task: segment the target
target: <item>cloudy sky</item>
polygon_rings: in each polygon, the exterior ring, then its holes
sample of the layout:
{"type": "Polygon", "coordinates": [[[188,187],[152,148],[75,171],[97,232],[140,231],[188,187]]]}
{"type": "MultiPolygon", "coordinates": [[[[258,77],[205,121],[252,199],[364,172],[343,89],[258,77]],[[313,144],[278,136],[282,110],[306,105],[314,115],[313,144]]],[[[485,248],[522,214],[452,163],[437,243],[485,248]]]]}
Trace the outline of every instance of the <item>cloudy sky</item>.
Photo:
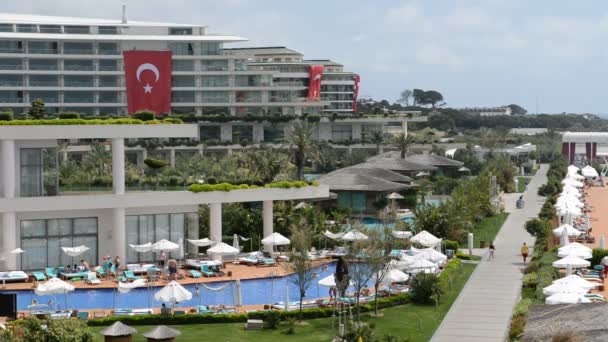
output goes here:
{"type": "MultiPolygon", "coordinates": [[[[310,0],[297,2],[285,0],[127,0],[129,19],[193,23],[208,25],[212,32],[239,35],[249,39],[248,46],[285,45],[301,52],[309,59],[332,59],[343,63],[347,69],[361,74],[361,95],[396,100],[401,90],[408,88],[434,89],[442,92],[449,106],[492,106],[518,103],[534,113],[537,104],[540,112],[585,112],[608,113],[608,104],[605,100],[608,62],[608,1],[522,0],[310,0]]],[[[8,12],[110,18],[120,18],[122,0],[4,0],[0,5],[0,12],[8,12]]]]}

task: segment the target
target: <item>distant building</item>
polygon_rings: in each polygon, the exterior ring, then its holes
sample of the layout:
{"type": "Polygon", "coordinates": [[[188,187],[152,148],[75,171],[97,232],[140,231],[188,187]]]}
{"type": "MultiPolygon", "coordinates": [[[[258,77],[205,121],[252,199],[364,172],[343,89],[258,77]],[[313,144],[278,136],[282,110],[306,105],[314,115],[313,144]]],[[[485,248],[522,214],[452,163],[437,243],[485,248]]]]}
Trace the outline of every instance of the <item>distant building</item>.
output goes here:
{"type": "Polygon", "coordinates": [[[506,106],[499,107],[475,107],[458,109],[469,114],[476,114],[487,117],[492,116],[512,115],[512,111],[510,107],[506,106]]]}
{"type": "Polygon", "coordinates": [[[548,132],[548,128],[512,128],[510,131],[511,134],[520,135],[526,135],[530,136],[533,135],[538,135],[543,134],[548,132]]]}

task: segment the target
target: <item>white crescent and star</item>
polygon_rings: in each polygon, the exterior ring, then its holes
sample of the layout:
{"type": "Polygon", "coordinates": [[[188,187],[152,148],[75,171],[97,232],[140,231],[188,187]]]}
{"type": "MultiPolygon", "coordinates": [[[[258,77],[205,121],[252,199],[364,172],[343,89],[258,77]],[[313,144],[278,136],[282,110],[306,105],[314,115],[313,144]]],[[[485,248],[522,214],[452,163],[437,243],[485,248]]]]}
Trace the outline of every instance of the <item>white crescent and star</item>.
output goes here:
{"type": "MultiPolygon", "coordinates": [[[[158,82],[158,81],[160,77],[160,73],[158,69],[154,64],[148,63],[142,63],[137,69],[136,74],[137,80],[141,82],[140,77],[141,73],[146,70],[149,70],[153,72],[155,76],[155,81],[154,83],[158,82]]],[[[146,83],[147,84],[143,87],[145,92],[146,93],[151,93],[153,88],[150,84],[146,83]]]]}

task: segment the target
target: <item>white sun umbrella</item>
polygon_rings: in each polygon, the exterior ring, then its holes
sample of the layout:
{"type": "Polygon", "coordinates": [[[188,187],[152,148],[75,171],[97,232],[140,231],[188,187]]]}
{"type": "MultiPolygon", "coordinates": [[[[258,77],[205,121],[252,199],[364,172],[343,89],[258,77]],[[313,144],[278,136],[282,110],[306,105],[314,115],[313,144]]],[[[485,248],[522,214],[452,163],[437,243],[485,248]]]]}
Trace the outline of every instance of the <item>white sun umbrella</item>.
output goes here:
{"type": "Polygon", "coordinates": [[[415,258],[419,258],[427,260],[435,264],[438,264],[446,261],[447,260],[447,256],[431,248],[427,248],[429,249],[424,249],[421,251],[415,254],[415,258]]]}
{"type": "Polygon", "coordinates": [[[567,169],[568,174],[569,173],[571,172],[573,173],[577,173],[580,169],[574,165],[569,165],[567,169]]]}
{"type": "Polygon", "coordinates": [[[408,269],[414,270],[427,269],[432,269],[437,267],[438,266],[434,263],[425,259],[416,258],[413,262],[408,265],[408,269]]]}
{"type": "Polygon", "coordinates": [[[600,284],[593,283],[584,279],[579,276],[575,275],[570,275],[563,278],[558,279],[554,281],[553,280],[553,284],[572,284],[580,288],[584,289],[588,289],[590,290],[600,285],[600,284]]]}
{"type": "Polygon", "coordinates": [[[554,262],[552,263],[553,267],[558,268],[565,268],[569,267],[576,268],[588,267],[590,266],[590,262],[581,258],[574,256],[570,255],[554,262]]]}
{"type": "Polygon", "coordinates": [[[401,270],[405,270],[409,267],[408,266],[414,261],[409,259],[395,260],[391,260],[389,263],[389,267],[390,267],[401,270]]]}
{"type": "Polygon", "coordinates": [[[573,283],[559,283],[557,284],[552,284],[544,288],[543,289],[543,295],[549,296],[560,293],[572,293],[576,294],[583,295],[589,292],[589,289],[586,289],[579,287],[573,283]]]}
{"type": "Polygon", "coordinates": [[[345,241],[356,241],[367,240],[368,236],[355,229],[353,229],[347,233],[342,236],[341,239],[345,241]]]}
{"type": "Polygon", "coordinates": [[[556,201],[556,206],[564,207],[568,206],[572,206],[580,208],[584,208],[584,203],[577,198],[576,196],[568,195],[561,195],[556,201]]]}
{"type": "Polygon", "coordinates": [[[592,259],[592,249],[586,246],[576,242],[572,242],[565,246],[558,248],[558,257],[563,258],[569,256],[573,256],[578,257],[584,259],[592,259]]]}
{"type": "Polygon", "coordinates": [[[10,251],[9,254],[20,254],[25,252],[24,250],[20,248],[16,248],[16,249],[10,251]]]}
{"type": "Polygon", "coordinates": [[[172,281],[164,287],[162,289],[155,293],[154,297],[156,301],[163,302],[172,303],[174,307],[176,303],[181,302],[187,301],[192,299],[192,293],[185,288],[176,281],[172,281]]]}
{"type": "Polygon", "coordinates": [[[405,198],[401,195],[395,192],[392,193],[386,196],[387,199],[395,200],[397,199],[401,199],[405,198]]]}
{"type": "Polygon", "coordinates": [[[66,304],[66,310],[67,308],[67,293],[75,290],[74,286],[58,278],[51,278],[45,282],[38,285],[34,290],[35,294],[39,296],[43,296],[65,294],[66,304]]]}
{"type": "Polygon", "coordinates": [[[441,242],[441,240],[425,230],[423,230],[411,238],[410,241],[427,247],[433,247],[437,245],[437,244],[441,242]]]}
{"type": "Polygon", "coordinates": [[[240,251],[239,240],[239,238],[237,234],[234,234],[233,237],[233,247],[239,251],[240,251]]]}
{"type": "Polygon", "coordinates": [[[570,304],[587,303],[591,303],[591,300],[587,298],[583,295],[572,293],[558,293],[547,297],[545,301],[547,305],[570,304]]]}
{"type": "Polygon", "coordinates": [[[320,286],[327,287],[336,287],[335,278],[333,274],[331,274],[326,277],[318,281],[318,285],[320,286]]]}
{"type": "Polygon", "coordinates": [[[577,180],[571,178],[567,178],[563,180],[562,179],[562,184],[566,185],[571,185],[575,187],[579,188],[583,187],[584,184],[581,182],[577,180]]]}
{"type": "Polygon", "coordinates": [[[152,250],[155,251],[171,251],[179,249],[179,245],[178,244],[165,239],[163,239],[158,241],[152,245],[152,250]]]}
{"type": "Polygon", "coordinates": [[[132,248],[137,252],[143,253],[148,252],[152,250],[152,243],[148,242],[148,243],[138,245],[130,244],[128,245],[132,248]]]}
{"type": "Polygon", "coordinates": [[[286,245],[290,244],[290,240],[285,237],[279,233],[275,232],[261,240],[262,244],[265,245],[270,245],[275,246],[286,245]]]}
{"type": "Polygon", "coordinates": [[[192,244],[198,247],[204,247],[212,245],[216,243],[216,242],[207,238],[203,238],[205,239],[197,239],[199,240],[193,239],[188,239],[187,241],[192,244]]]}
{"type": "Polygon", "coordinates": [[[219,242],[214,246],[208,249],[207,252],[208,254],[225,255],[234,255],[238,253],[239,251],[235,248],[223,242],[219,242]]]}
{"type": "MultiPolygon", "coordinates": [[[[383,283],[389,283],[404,282],[408,280],[410,276],[398,269],[392,268],[385,275],[384,273],[384,277],[382,280],[383,283]]],[[[375,278],[379,277],[380,275],[381,274],[376,274],[375,278]]]]}
{"type": "Polygon", "coordinates": [[[605,235],[602,234],[600,237],[599,242],[599,248],[601,249],[605,249],[606,241],[605,235]]]}
{"type": "Polygon", "coordinates": [[[400,239],[408,239],[412,237],[412,232],[408,231],[403,231],[393,230],[392,233],[393,237],[400,239]]]}
{"type": "Polygon", "coordinates": [[[554,236],[561,236],[562,232],[565,230],[569,237],[570,236],[578,236],[582,234],[582,232],[572,226],[568,224],[564,224],[560,226],[554,229],[553,228],[553,232],[554,236]]]}
{"type": "Polygon", "coordinates": [[[331,233],[330,231],[326,230],[323,234],[327,237],[332,239],[337,240],[341,238],[344,234],[345,233],[331,233]]]}
{"type": "Polygon", "coordinates": [[[589,165],[587,165],[581,169],[581,172],[584,177],[588,177],[592,178],[594,177],[598,177],[599,175],[595,168],[594,168],[589,165]]]}
{"type": "Polygon", "coordinates": [[[177,254],[177,258],[181,260],[182,259],[184,258],[184,246],[183,239],[181,238],[179,239],[178,240],[178,244],[179,246],[177,254]]]}

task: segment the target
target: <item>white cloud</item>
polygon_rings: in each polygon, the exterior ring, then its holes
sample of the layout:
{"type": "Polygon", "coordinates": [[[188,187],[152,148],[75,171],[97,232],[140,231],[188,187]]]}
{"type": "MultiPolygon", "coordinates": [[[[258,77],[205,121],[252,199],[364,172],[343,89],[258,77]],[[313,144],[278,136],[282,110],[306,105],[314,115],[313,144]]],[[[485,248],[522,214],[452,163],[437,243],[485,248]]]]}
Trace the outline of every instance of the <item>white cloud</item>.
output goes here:
{"type": "Polygon", "coordinates": [[[424,44],[424,45],[416,50],[415,57],[416,61],[422,64],[429,65],[440,65],[447,66],[451,68],[456,68],[462,65],[462,60],[454,53],[448,48],[431,43],[424,44]]]}
{"type": "Polygon", "coordinates": [[[389,22],[394,24],[403,25],[412,24],[417,22],[424,18],[424,9],[418,2],[410,1],[404,3],[397,7],[389,9],[387,14],[387,18],[389,22]]]}

